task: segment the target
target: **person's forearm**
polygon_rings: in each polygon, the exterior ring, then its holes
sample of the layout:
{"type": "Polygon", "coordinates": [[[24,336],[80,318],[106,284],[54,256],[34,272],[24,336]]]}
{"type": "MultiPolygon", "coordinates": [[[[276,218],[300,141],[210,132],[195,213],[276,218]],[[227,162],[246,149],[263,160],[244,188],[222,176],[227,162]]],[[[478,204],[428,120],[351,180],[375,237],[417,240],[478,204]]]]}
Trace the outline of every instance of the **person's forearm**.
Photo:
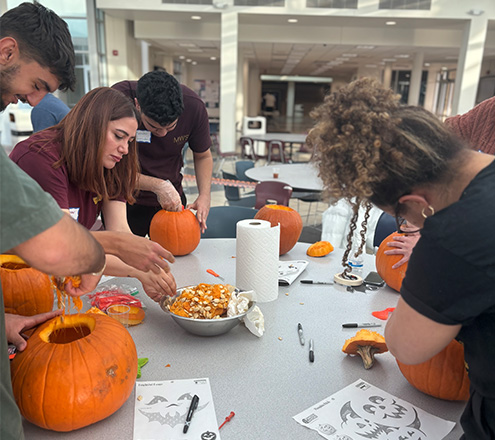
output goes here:
{"type": "Polygon", "coordinates": [[[109,276],[122,277],[130,277],[137,278],[140,272],[140,271],[128,265],[121,260],[117,257],[113,255],[107,255],[106,262],[106,267],[103,275],[109,276]]]}
{"type": "Polygon", "coordinates": [[[201,157],[194,156],[194,164],[197,184],[198,190],[199,195],[207,196],[210,197],[211,191],[211,185],[213,166],[213,160],[210,152],[210,155],[200,156],[201,157]]]}
{"type": "Polygon", "coordinates": [[[101,270],[105,263],[105,253],[101,246],[84,227],[75,222],[69,215],[65,214],[55,225],[39,234],[13,248],[10,252],[17,254],[32,266],[41,271],[56,276],[65,276],[97,272],[101,270]]]}
{"type": "Polygon", "coordinates": [[[155,192],[157,187],[163,180],[163,179],[158,178],[142,174],[138,175],[137,185],[137,189],[145,191],[148,191],[155,192]]]}
{"type": "Polygon", "coordinates": [[[113,255],[118,256],[123,252],[122,246],[121,237],[122,232],[103,230],[105,231],[91,231],[92,236],[96,239],[103,248],[105,253],[113,255]]]}

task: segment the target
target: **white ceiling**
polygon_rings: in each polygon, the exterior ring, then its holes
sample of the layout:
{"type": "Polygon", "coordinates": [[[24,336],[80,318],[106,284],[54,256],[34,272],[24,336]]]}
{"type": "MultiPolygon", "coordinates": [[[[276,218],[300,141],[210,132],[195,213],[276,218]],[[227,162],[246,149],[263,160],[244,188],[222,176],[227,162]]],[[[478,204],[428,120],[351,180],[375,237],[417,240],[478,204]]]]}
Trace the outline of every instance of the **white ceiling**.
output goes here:
{"type": "MultiPolygon", "coordinates": [[[[450,68],[455,67],[459,53],[460,41],[466,21],[458,19],[412,18],[394,18],[395,26],[386,26],[387,17],[360,17],[258,14],[239,14],[239,47],[245,57],[258,66],[261,74],[348,77],[356,73],[359,67],[368,69],[379,68],[388,62],[396,69],[411,69],[414,55],[419,51],[424,52],[424,62],[450,68]],[[363,32],[370,37],[351,38],[363,32]],[[288,23],[288,18],[296,18],[298,23],[288,23]]],[[[187,32],[176,32],[176,37],[170,35],[164,38],[154,37],[145,39],[158,51],[177,60],[181,56],[201,64],[219,63],[220,51],[221,15],[216,13],[104,9],[107,14],[134,21],[164,24],[162,29],[167,29],[167,22],[176,29],[189,29],[194,36],[188,37],[187,32]],[[198,39],[198,31],[204,29],[206,37],[198,39]],[[202,20],[191,20],[192,15],[200,15],[202,20]]],[[[495,60],[495,21],[490,21],[484,55],[485,60],[495,60]]]]}

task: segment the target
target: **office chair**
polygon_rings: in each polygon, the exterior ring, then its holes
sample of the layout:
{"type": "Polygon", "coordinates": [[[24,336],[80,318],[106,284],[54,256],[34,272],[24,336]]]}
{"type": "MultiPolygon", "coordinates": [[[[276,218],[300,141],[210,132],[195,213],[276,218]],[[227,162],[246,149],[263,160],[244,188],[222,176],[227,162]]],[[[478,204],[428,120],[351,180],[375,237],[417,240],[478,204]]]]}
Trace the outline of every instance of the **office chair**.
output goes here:
{"type": "Polygon", "coordinates": [[[277,181],[263,181],[258,184],[255,188],[255,196],[256,198],[255,209],[259,209],[267,204],[273,203],[281,205],[289,206],[289,203],[292,192],[292,188],[287,184],[283,182],[277,181]]]}
{"type": "Polygon", "coordinates": [[[236,223],[241,220],[254,218],[258,210],[249,207],[241,206],[216,206],[210,208],[209,214],[207,220],[207,230],[202,234],[201,238],[236,238],[236,223]]]}

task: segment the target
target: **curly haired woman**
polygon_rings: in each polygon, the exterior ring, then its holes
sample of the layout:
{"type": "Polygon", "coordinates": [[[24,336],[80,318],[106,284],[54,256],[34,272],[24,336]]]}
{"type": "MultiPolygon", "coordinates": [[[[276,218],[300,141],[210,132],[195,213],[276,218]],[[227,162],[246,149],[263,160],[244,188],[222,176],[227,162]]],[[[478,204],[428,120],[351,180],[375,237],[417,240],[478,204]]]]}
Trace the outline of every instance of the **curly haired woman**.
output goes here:
{"type": "MultiPolygon", "coordinates": [[[[132,103],[120,92],[107,87],[101,87],[92,90],[84,96],[59,124],[37,133],[17,144],[9,156],[45,190],[52,195],[62,209],[71,215],[78,222],[90,230],[101,211],[104,216],[106,230],[120,233],[113,246],[129,246],[131,231],[127,223],[126,212],[126,200],[132,203],[138,173],[137,150],[135,136],[138,125],[138,115],[132,103]]],[[[105,275],[134,277],[140,280],[148,296],[157,301],[165,294],[172,294],[176,287],[175,281],[167,266],[144,271],[128,265],[116,256],[107,256],[105,275]]],[[[116,255],[137,253],[139,249],[138,237],[133,236],[132,245],[116,255]]],[[[166,259],[173,261],[172,255],[166,252],[166,259]]]]}
{"type": "Polygon", "coordinates": [[[345,198],[356,206],[373,204],[396,217],[399,227],[405,220],[421,228],[421,237],[413,250],[397,307],[387,323],[385,334],[389,350],[406,365],[420,363],[439,353],[454,337],[463,342],[471,383],[471,396],[461,419],[465,439],[482,440],[495,438],[495,377],[493,373],[495,346],[491,341],[495,333],[495,234],[490,233],[495,223],[495,157],[471,150],[433,115],[422,108],[402,105],[398,96],[375,81],[365,78],[354,82],[326,98],[323,104],[312,112],[317,124],[309,136],[309,143],[316,147],[319,171],[328,194],[335,198],[345,198]]]}

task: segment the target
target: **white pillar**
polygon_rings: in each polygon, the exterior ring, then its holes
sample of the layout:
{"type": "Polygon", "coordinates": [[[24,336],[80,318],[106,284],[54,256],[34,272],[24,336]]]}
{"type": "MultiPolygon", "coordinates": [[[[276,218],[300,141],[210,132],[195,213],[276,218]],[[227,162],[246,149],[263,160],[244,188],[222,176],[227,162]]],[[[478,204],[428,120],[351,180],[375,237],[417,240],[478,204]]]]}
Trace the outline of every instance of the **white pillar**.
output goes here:
{"type": "Polygon", "coordinates": [[[222,12],[221,25],[221,45],[220,78],[221,89],[220,100],[220,134],[221,150],[224,152],[230,152],[235,151],[236,143],[236,134],[235,130],[236,118],[237,71],[238,47],[238,13],[229,11],[222,12]]]}
{"type": "Polygon", "coordinates": [[[89,90],[100,86],[99,63],[97,41],[96,21],[95,2],[92,0],[86,0],[87,19],[88,27],[88,45],[90,84],[89,90]]]}
{"type": "Polygon", "coordinates": [[[465,26],[462,44],[460,50],[457,68],[452,107],[452,115],[462,114],[474,107],[475,103],[481,68],[487,32],[488,20],[482,16],[478,16],[471,19],[465,26]]]}
{"type": "Polygon", "coordinates": [[[383,84],[384,86],[389,88],[391,87],[392,77],[392,65],[389,63],[388,62],[385,66],[383,74],[383,84]]]}
{"type": "Polygon", "coordinates": [[[149,57],[149,43],[143,40],[141,40],[141,69],[142,75],[146,74],[150,70],[149,57]]]}
{"type": "Polygon", "coordinates": [[[295,82],[293,81],[289,81],[288,83],[287,96],[287,109],[286,114],[288,118],[292,118],[294,116],[295,94],[295,82]]]}
{"type": "Polygon", "coordinates": [[[420,96],[422,75],[424,58],[424,52],[421,51],[416,53],[413,62],[413,66],[410,81],[410,85],[408,99],[408,105],[418,105],[420,96]]]}

